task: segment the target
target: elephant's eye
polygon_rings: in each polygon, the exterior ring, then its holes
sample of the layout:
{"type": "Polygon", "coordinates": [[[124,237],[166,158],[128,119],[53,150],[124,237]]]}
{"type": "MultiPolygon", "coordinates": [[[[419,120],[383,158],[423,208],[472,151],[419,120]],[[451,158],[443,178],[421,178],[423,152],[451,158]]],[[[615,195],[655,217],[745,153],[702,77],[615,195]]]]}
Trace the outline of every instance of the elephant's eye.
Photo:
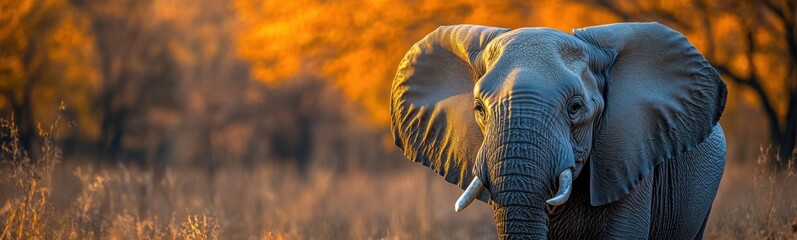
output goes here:
{"type": "Polygon", "coordinates": [[[568,106],[568,112],[571,118],[571,119],[575,119],[579,116],[581,111],[584,107],[581,97],[574,97],[569,101],[568,106]]]}
{"type": "Polygon", "coordinates": [[[484,120],[485,110],[483,105],[481,101],[477,100],[476,100],[474,104],[474,110],[476,118],[478,121],[482,121],[484,120]]]}

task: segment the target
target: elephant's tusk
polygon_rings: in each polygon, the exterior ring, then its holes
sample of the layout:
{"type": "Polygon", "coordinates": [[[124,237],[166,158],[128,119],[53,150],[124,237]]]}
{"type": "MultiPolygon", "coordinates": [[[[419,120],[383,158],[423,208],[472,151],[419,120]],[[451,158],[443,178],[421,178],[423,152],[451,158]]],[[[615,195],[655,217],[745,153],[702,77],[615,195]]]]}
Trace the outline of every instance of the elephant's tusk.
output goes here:
{"type": "Polygon", "coordinates": [[[474,177],[472,181],[463,194],[458,199],[455,204],[455,212],[459,212],[466,208],[471,202],[479,196],[484,187],[482,181],[478,177],[474,177]]]}
{"type": "Polygon", "coordinates": [[[569,168],[562,171],[559,176],[559,186],[557,194],[552,198],[546,201],[549,205],[558,206],[564,204],[568,199],[571,192],[572,186],[572,173],[569,168]]]}

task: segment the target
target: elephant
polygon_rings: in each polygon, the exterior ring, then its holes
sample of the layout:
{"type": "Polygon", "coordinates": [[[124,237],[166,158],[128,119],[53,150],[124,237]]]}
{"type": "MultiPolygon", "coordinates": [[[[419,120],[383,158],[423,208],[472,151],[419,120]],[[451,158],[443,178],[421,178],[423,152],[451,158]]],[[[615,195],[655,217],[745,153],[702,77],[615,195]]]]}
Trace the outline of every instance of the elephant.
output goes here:
{"type": "Polygon", "coordinates": [[[454,206],[459,212],[476,198],[492,206],[498,239],[701,239],[725,166],[726,142],[719,120],[725,107],[727,88],[718,73],[695,47],[680,33],[661,23],[618,23],[574,29],[572,34],[553,29],[535,27],[512,29],[474,25],[441,26],[413,45],[401,61],[392,83],[390,97],[391,132],[396,145],[408,159],[426,166],[465,191],[454,206]]]}

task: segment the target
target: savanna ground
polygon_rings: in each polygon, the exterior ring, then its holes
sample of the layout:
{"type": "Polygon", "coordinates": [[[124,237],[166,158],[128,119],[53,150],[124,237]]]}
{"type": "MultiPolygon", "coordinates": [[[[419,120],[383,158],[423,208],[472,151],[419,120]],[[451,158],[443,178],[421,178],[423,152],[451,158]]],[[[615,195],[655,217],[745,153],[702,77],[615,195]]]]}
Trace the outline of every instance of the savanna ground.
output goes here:
{"type": "MultiPolygon", "coordinates": [[[[8,140],[2,147],[2,176],[0,180],[2,233],[1,239],[362,239],[493,239],[495,230],[490,206],[482,203],[475,204],[462,213],[455,213],[452,206],[461,191],[437,177],[432,172],[408,162],[408,167],[380,173],[362,170],[335,171],[313,166],[302,173],[289,166],[263,164],[255,167],[221,166],[211,179],[208,173],[200,168],[168,168],[159,178],[154,171],[120,164],[115,166],[91,164],[61,163],[61,150],[54,144],[58,140],[53,128],[39,128],[39,134],[43,141],[42,149],[34,156],[20,150],[14,124],[8,121],[2,121],[2,137],[8,140]]],[[[769,170],[770,160],[762,147],[762,153],[755,165],[727,165],[705,237],[709,239],[792,239],[797,237],[797,180],[794,168],[777,174],[769,170]]]]}

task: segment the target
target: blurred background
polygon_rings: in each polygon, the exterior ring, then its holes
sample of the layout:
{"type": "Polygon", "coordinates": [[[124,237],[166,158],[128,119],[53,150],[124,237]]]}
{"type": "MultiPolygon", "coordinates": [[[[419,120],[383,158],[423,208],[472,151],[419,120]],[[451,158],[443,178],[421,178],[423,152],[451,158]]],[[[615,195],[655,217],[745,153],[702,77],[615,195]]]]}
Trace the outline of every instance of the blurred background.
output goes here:
{"type": "MultiPolygon", "coordinates": [[[[151,0],[0,0],[0,117],[6,119],[0,141],[4,145],[3,161],[61,162],[43,174],[53,183],[42,186],[43,209],[53,212],[43,224],[61,224],[62,230],[30,235],[104,238],[132,234],[139,237],[175,236],[194,226],[206,226],[198,231],[225,238],[429,238],[458,234],[464,237],[493,236],[491,210],[484,204],[458,216],[450,209],[459,191],[426,169],[405,159],[393,145],[389,132],[388,91],[399,62],[411,45],[439,26],[466,23],[514,28],[540,25],[569,32],[574,28],[624,21],[659,21],[684,34],[720,73],[728,85],[728,103],[721,121],[728,140],[728,166],[716,207],[726,209],[707,233],[709,237],[790,236],[797,230],[797,206],[779,186],[795,182],[791,175],[797,130],[797,2],[789,0],[733,1],[708,0],[650,1],[593,0],[491,1],[432,0],[378,1],[151,0]],[[724,195],[752,197],[725,199],[724,195]]],[[[12,186],[20,175],[4,182],[6,205],[0,213],[6,220],[5,239],[8,226],[35,226],[13,211],[14,189],[27,193],[39,188],[12,186]]]]}

